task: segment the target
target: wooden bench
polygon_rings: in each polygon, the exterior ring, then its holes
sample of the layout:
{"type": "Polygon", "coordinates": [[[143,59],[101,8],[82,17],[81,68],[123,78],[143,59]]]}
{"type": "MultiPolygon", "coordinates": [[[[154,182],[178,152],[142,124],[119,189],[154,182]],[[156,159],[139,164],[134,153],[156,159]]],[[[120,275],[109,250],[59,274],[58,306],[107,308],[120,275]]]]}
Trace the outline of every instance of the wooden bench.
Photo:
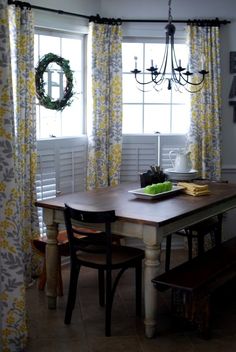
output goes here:
{"type": "MultiPolygon", "coordinates": [[[[160,292],[170,288],[172,289],[172,297],[178,296],[182,303],[182,316],[190,321],[197,323],[201,333],[204,338],[209,338],[210,334],[210,297],[214,291],[236,276],[236,238],[233,238],[219,245],[197,257],[158,276],[152,280],[153,284],[160,292]]],[[[175,309],[175,304],[173,304],[173,308],[175,309]]]]}

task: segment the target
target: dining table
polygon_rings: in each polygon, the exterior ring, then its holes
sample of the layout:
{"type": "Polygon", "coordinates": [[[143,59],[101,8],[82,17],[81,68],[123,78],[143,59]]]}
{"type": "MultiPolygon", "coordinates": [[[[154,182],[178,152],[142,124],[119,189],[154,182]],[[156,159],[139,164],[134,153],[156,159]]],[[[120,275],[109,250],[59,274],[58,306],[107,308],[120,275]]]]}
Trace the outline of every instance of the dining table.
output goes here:
{"type": "Polygon", "coordinates": [[[154,287],[151,280],[159,274],[160,270],[161,257],[162,248],[161,244],[163,239],[170,234],[216,215],[224,213],[236,207],[236,184],[230,183],[226,183],[208,182],[209,194],[196,197],[186,194],[180,188],[175,192],[169,192],[158,197],[142,197],[139,193],[139,183],[122,183],[117,186],[111,186],[92,190],[61,195],[54,198],[37,201],[35,206],[43,208],[43,220],[46,226],[47,237],[46,252],[47,287],[46,291],[49,309],[56,309],[57,303],[57,290],[58,268],[59,259],[58,254],[57,238],[58,228],[60,224],[64,224],[64,209],[66,204],[79,209],[88,210],[115,210],[117,220],[113,225],[112,229],[113,233],[132,238],[137,238],[141,240],[145,250],[145,254],[143,274],[144,296],[144,324],[146,337],[150,338],[155,335],[158,327],[157,322],[158,292],[154,287]]]}

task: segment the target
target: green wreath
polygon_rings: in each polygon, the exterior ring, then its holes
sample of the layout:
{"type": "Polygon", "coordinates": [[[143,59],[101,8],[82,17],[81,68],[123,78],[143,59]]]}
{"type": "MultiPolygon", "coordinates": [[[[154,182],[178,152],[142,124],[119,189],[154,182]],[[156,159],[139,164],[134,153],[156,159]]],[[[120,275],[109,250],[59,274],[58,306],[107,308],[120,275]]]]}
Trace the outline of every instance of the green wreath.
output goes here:
{"type": "Polygon", "coordinates": [[[72,97],[74,93],[73,92],[73,74],[70,68],[69,61],[64,59],[63,58],[52,53],[48,53],[40,60],[38,65],[36,69],[35,79],[36,85],[36,94],[40,104],[46,108],[53,110],[62,111],[66,106],[70,106],[72,97]],[[62,68],[66,78],[66,86],[64,90],[64,94],[62,98],[57,100],[53,100],[49,95],[45,94],[45,83],[43,79],[43,76],[48,66],[48,65],[53,62],[57,64],[62,68]]]}

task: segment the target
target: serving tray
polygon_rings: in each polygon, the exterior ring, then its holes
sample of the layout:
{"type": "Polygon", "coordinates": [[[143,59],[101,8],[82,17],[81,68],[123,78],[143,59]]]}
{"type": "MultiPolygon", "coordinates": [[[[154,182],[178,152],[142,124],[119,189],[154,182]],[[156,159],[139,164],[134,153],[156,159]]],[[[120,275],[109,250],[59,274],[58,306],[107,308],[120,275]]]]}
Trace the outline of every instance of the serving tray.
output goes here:
{"type": "Polygon", "coordinates": [[[172,190],[155,194],[148,194],[144,192],[144,188],[141,188],[133,190],[129,190],[128,192],[133,194],[134,196],[138,198],[151,200],[153,199],[157,199],[169,196],[173,196],[177,194],[182,190],[184,189],[184,187],[178,186],[173,186],[172,190]]]}

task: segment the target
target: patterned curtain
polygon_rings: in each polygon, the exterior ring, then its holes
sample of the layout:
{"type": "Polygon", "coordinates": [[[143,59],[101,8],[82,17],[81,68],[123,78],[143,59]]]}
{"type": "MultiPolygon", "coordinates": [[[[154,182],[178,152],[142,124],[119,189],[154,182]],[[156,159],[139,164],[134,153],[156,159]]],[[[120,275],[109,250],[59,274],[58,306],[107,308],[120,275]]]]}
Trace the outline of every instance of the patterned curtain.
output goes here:
{"type": "Polygon", "coordinates": [[[220,69],[220,51],[219,26],[198,26],[192,24],[188,26],[188,31],[190,51],[190,62],[192,67],[196,69],[203,65],[209,73],[201,91],[191,95],[191,119],[190,130],[188,138],[188,142],[191,153],[193,167],[199,171],[199,176],[205,178],[215,180],[219,180],[221,176],[221,92],[220,69]]]}
{"type": "Polygon", "coordinates": [[[1,269],[0,288],[0,312],[1,320],[0,331],[1,351],[23,351],[26,344],[27,336],[25,297],[25,288],[31,279],[31,245],[30,241],[38,231],[36,210],[33,205],[35,200],[35,177],[36,165],[35,134],[35,107],[34,100],[35,92],[33,58],[34,53],[33,32],[33,23],[31,10],[25,7],[8,6],[6,0],[0,0],[1,41],[0,52],[0,70],[1,74],[0,85],[0,204],[1,211],[0,216],[0,265],[1,269]]]}
{"type": "Polygon", "coordinates": [[[88,153],[87,189],[118,185],[120,178],[121,155],[122,149],[122,49],[121,44],[122,36],[120,24],[111,24],[97,23],[91,22],[89,33],[91,40],[91,53],[92,57],[91,64],[92,96],[92,128],[90,136],[89,134],[88,153]]]}
{"type": "Polygon", "coordinates": [[[22,237],[23,241],[22,246],[24,256],[25,276],[26,282],[31,282],[32,266],[36,265],[33,260],[31,249],[31,240],[39,234],[37,210],[34,205],[36,198],[36,193],[35,182],[37,162],[36,147],[36,116],[35,93],[34,51],[34,21],[32,12],[30,8],[15,6],[9,6],[9,17],[11,48],[11,55],[13,83],[13,94],[15,114],[15,122],[16,130],[15,134],[16,150],[16,161],[18,188],[21,199],[21,215],[22,237]]]}

